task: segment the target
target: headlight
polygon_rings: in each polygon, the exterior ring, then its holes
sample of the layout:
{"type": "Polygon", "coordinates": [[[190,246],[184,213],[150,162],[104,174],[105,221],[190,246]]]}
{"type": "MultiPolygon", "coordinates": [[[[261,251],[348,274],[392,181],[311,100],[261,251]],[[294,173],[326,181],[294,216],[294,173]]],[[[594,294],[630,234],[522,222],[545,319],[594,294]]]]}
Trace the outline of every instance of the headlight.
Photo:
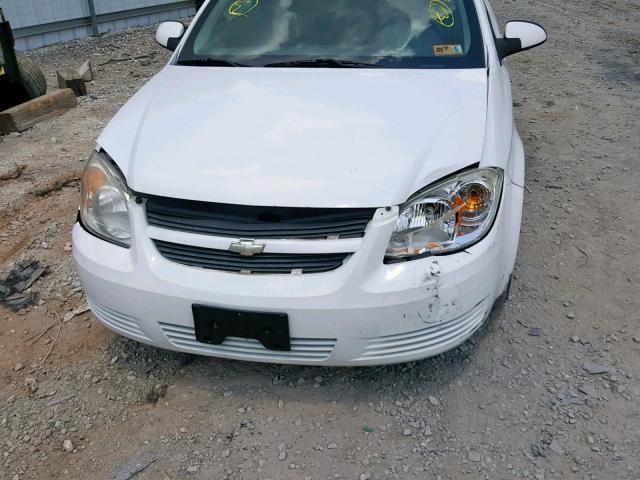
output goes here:
{"type": "Polygon", "coordinates": [[[398,220],[385,254],[385,260],[404,260],[426,255],[449,253],[464,249],[481,240],[491,227],[496,215],[501,196],[503,181],[503,171],[497,167],[466,171],[448,178],[429,187],[415,195],[400,208],[398,220]]]}
{"type": "Polygon", "coordinates": [[[131,243],[131,232],[128,209],[129,191],[121,175],[105,154],[99,153],[94,151],[85,168],[81,181],[81,197],[80,214],[83,225],[93,234],[107,241],[125,247],[129,247],[131,243]]]}

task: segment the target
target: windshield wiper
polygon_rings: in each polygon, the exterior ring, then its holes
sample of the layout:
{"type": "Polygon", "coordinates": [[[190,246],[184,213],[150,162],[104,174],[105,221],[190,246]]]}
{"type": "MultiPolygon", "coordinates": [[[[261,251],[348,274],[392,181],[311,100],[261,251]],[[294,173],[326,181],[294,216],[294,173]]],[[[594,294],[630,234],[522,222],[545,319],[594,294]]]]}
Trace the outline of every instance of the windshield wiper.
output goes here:
{"type": "Polygon", "coordinates": [[[327,58],[319,58],[321,59],[301,60],[296,60],[284,62],[272,63],[264,65],[266,67],[292,67],[315,68],[377,68],[380,66],[376,64],[346,60],[342,60],[327,58]]]}
{"type": "Polygon", "coordinates": [[[209,58],[191,58],[187,59],[182,59],[176,62],[177,65],[190,66],[215,66],[238,67],[244,67],[249,66],[242,64],[221,59],[209,58]]]}

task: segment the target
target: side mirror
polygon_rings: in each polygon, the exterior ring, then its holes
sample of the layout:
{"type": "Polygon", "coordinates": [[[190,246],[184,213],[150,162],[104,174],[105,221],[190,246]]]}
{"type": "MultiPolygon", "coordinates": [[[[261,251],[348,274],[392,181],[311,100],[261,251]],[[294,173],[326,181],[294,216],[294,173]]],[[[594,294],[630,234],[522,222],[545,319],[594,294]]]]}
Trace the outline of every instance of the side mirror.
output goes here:
{"type": "Polygon", "coordinates": [[[173,21],[160,23],[156,33],[156,42],[162,46],[172,51],[176,49],[186,30],[186,27],[181,22],[173,21]]]}
{"type": "Polygon", "coordinates": [[[496,39],[496,45],[500,60],[510,55],[533,48],[542,44],[547,40],[547,34],[543,27],[532,22],[520,21],[509,21],[506,25],[504,38],[496,39]]]}

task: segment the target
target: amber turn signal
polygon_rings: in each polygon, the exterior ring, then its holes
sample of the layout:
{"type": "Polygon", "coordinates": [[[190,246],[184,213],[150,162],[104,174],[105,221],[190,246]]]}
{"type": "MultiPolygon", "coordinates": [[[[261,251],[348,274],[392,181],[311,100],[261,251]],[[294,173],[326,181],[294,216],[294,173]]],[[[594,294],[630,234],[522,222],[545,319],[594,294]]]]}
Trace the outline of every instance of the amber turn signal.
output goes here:
{"type": "Polygon", "coordinates": [[[81,187],[83,191],[83,196],[86,200],[86,205],[89,209],[93,207],[93,199],[97,191],[107,183],[108,178],[105,172],[99,168],[90,166],[84,170],[82,178],[81,187]]]}

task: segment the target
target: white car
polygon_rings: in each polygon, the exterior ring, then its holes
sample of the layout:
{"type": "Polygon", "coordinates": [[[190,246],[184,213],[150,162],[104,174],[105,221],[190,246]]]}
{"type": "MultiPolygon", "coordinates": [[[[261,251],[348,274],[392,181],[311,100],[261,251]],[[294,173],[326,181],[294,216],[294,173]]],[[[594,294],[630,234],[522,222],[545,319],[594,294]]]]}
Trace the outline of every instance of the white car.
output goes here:
{"type": "Polygon", "coordinates": [[[544,43],[547,34],[540,26],[526,22],[508,22],[504,37],[484,0],[209,0],[187,30],[180,22],[161,23],[155,39],[174,53],[168,65],[147,84],[116,115],[99,138],[83,175],[79,219],[73,230],[74,253],[80,277],[95,317],[114,331],[135,340],[166,349],[241,360],[316,365],[351,366],[405,362],[439,354],[464,342],[483,324],[496,300],[507,290],[517,251],[523,199],[524,173],[523,145],[513,123],[510,81],[503,57],[544,43]]]}

